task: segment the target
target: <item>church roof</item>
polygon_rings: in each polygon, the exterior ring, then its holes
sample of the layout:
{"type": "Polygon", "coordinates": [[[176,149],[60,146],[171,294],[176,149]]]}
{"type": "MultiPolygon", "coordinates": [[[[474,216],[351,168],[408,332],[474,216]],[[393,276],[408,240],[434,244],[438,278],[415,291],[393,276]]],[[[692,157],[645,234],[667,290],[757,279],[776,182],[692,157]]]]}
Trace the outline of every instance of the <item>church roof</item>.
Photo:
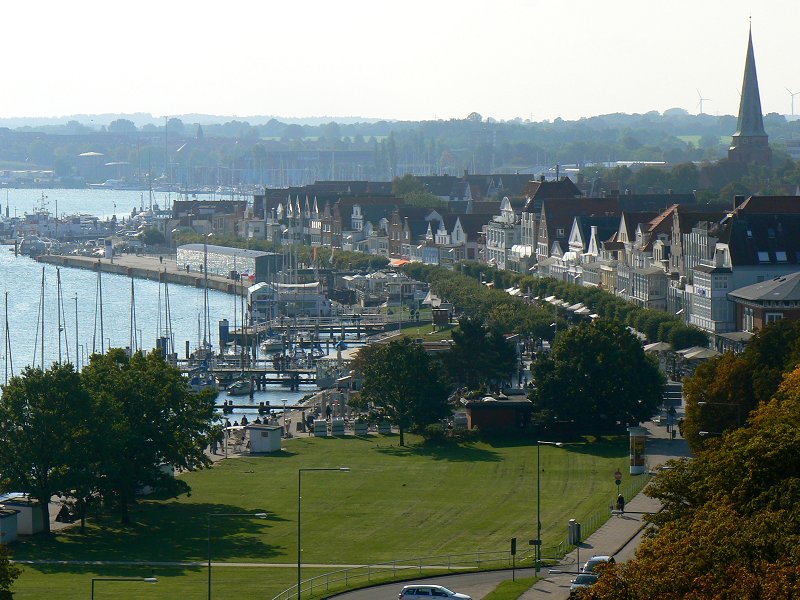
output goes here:
{"type": "Polygon", "coordinates": [[[761,104],[752,41],[752,33],[750,31],[748,43],[738,119],[736,136],[750,137],[767,135],[764,129],[761,104]]]}

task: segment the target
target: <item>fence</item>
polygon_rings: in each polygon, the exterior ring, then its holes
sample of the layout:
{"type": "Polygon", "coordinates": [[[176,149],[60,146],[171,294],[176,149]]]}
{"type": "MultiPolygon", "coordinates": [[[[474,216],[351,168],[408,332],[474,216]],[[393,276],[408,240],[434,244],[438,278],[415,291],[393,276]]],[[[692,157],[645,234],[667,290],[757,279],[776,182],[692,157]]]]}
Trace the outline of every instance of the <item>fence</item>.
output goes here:
{"type": "MultiPolygon", "coordinates": [[[[474,571],[512,568],[512,557],[509,551],[495,551],[440,555],[416,558],[409,560],[400,560],[349,568],[335,571],[301,581],[301,595],[305,598],[317,598],[332,593],[376,584],[410,579],[417,576],[432,575],[462,571],[474,571]]],[[[272,600],[290,600],[298,597],[297,584],[275,596],[272,600]]],[[[515,562],[517,566],[530,566],[533,562],[533,552],[529,551],[517,556],[515,562]]]]}

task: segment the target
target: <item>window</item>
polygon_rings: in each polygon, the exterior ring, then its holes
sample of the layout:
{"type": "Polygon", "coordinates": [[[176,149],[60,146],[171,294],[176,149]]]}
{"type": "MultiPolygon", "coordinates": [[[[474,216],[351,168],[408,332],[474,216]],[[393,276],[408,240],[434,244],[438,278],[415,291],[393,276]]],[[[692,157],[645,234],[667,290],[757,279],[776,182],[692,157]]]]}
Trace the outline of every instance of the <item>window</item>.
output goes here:
{"type": "Polygon", "coordinates": [[[770,254],[766,251],[758,251],[758,260],[763,263],[770,262],[769,255],[770,254]]]}
{"type": "Polygon", "coordinates": [[[561,228],[557,228],[556,231],[556,236],[559,237],[563,237],[565,234],[565,229],[561,228]]]}
{"type": "Polygon", "coordinates": [[[769,324],[780,320],[784,317],[782,313],[766,313],[765,316],[765,324],[769,324]]]}
{"type": "Polygon", "coordinates": [[[784,251],[776,251],[776,260],[779,262],[787,262],[787,253],[784,251]]]}

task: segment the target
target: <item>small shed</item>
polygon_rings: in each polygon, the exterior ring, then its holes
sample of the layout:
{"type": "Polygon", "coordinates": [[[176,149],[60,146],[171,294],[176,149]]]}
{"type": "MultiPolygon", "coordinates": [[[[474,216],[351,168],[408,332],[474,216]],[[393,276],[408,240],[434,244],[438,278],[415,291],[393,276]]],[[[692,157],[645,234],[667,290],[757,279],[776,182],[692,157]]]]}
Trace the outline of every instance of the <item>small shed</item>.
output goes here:
{"type": "Polygon", "coordinates": [[[533,408],[532,402],[523,395],[515,395],[508,397],[500,394],[499,397],[487,396],[481,399],[467,401],[466,410],[468,422],[467,426],[470,430],[476,427],[483,431],[505,431],[522,429],[530,422],[530,418],[533,408]]]}
{"type": "Polygon", "coordinates": [[[17,520],[18,510],[7,508],[0,508],[0,543],[7,544],[17,540],[18,528],[17,520]]]}
{"type": "Polygon", "coordinates": [[[277,452],[281,450],[281,444],[284,433],[284,427],[279,425],[259,424],[249,424],[244,428],[249,432],[250,448],[250,454],[257,454],[277,452]]]}
{"type": "Polygon", "coordinates": [[[10,509],[18,512],[17,519],[17,533],[23,535],[32,535],[40,532],[44,530],[42,511],[39,502],[26,496],[24,497],[17,497],[4,501],[0,504],[0,508],[5,510],[10,509]]]}

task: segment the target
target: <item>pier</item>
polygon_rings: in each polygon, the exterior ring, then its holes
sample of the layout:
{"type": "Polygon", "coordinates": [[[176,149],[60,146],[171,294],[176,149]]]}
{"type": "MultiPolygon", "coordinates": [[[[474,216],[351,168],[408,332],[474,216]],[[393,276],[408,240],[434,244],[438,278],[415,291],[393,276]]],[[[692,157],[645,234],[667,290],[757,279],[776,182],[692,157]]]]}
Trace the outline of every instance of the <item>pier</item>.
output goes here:
{"type": "MultiPolygon", "coordinates": [[[[188,271],[176,264],[175,258],[171,256],[162,256],[125,254],[116,256],[112,259],[69,255],[44,254],[35,258],[38,262],[59,266],[98,271],[126,276],[200,288],[205,285],[206,278],[202,272],[188,271]]],[[[232,294],[242,294],[250,285],[250,281],[237,282],[225,277],[213,274],[208,274],[208,288],[232,294]]]]}

